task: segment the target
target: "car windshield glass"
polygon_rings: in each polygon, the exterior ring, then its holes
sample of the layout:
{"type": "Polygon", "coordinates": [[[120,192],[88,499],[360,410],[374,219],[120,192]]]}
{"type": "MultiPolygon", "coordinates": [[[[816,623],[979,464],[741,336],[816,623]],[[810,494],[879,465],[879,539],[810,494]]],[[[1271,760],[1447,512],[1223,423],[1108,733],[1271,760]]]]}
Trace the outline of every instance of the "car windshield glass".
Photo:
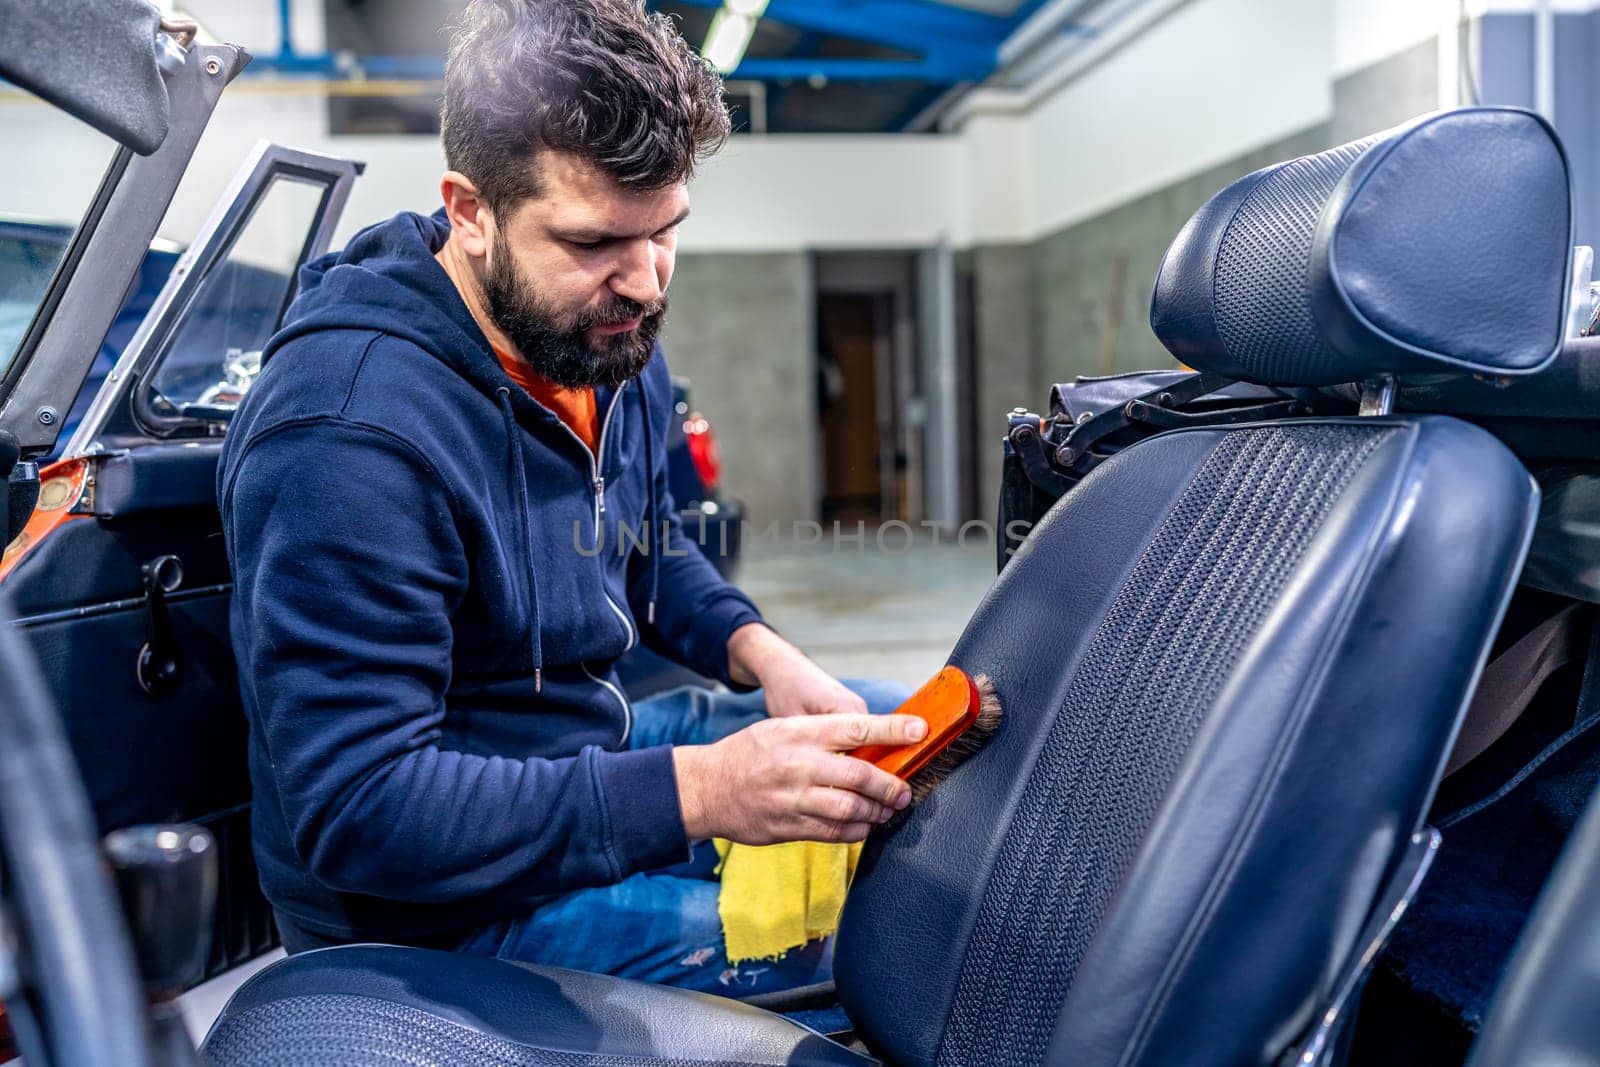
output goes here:
{"type": "Polygon", "coordinates": [[[226,419],[248,389],[259,369],[261,349],[274,331],[290,293],[300,256],[327,187],[285,177],[273,181],[258,199],[249,218],[224,257],[212,268],[197,292],[150,383],[150,409],[163,416],[191,416],[214,420],[226,419]]]}
{"type": "Polygon", "coordinates": [[[8,144],[18,151],[8,167],[0,168],[0,375],[6,374],[65,254],[73,232],[88,209],[116,147],[110,139],[0,79],[0,128],[6,131],[8,144]],[[51,174],[50,182],[38,182],[38,174],[51,174]]]}

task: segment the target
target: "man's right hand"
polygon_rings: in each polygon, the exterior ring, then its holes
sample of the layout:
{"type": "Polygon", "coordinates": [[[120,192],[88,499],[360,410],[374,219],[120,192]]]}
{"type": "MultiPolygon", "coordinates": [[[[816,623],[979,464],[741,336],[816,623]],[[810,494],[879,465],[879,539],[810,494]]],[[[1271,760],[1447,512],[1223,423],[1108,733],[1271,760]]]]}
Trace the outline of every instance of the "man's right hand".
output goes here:
{"type": "Polygon", "coordinates": [[[763,720],[709,745],[674,748],[675,773],[684,823],[690,840],[718,837],[745,844],[760,845],[797,840],[856,842],[911,802],[906,782],[846,753],[863,745],[905,745],[922,739],[928,729],[923,719],[906,715],[838,714],[763,720]]]}

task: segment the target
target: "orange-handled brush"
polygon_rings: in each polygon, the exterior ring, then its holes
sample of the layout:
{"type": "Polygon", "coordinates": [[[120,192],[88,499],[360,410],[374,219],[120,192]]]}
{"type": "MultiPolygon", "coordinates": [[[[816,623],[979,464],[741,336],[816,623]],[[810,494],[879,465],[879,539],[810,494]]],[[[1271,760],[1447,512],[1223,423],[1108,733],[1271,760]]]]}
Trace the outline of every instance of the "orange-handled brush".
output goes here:
{"type": "Polygon", "coordinates": [[[928,732],[921,741],[902,746],[863,746],[850,754],[906,780],[912,787],[913,805],[921,800],[961,762],[978,750],[999,727],[1002,715],[997,693],[985,675],[970,676],[958,666],[946,666],[898,708],[895,713],[918,716],[928,724],[928,732]]]}

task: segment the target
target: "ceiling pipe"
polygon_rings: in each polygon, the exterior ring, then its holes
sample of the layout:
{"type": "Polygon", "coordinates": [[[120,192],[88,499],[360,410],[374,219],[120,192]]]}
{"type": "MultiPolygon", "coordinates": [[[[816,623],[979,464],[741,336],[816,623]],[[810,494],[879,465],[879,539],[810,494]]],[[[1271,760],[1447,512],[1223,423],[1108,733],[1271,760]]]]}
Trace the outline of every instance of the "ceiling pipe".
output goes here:
{"type": "MultiPolygon", "coordinates": [[[[1046,51],[1072,40],[1081,40],[1094,34],[1096,30],[1077,21],[1086,10],[1103,4],[1105,0],[1050,0],[1013,31],[997,48],[995,66],[988,81],[1004,76],[1016,62],[1036,51],[1046,51]]],[[[953,85],[929,104],[903,127],[904,132],[925,132],[947,124],[941,121],[973,91],[982,91],[978,81],[962,81],[953,85]]]]}
{"type": "Polygon", "coordinates": [[[1005,67],[1030,51],[1033,47],[1058,34],[1086,4],[1086,0],[1050,0],[1026,20],[1001,44],[998,54],[1000,67],[1005,67]]]}
{"type": "MultiPolygon", "coordinates": [[[[960,98],[939,120],[940,130],[955,131],[976,114],[1016,114],[1030,110],[1061,87],[1088,72],[1193,0],[1111,0],[1095,5],[1089,17],[1078,20],[1087,31],[1020,54],[1018,60],[996,73],[1000,77],[1011,76],[1022,83],[1014,87],[982,86],[960,98]]],[[[1078,0],[1081,12],[1086,0],[1078,0]]]]}
{"type": "Polygon", "coordinates": [[[974,83],[962,82],[952,86],[943,92],[903,126],[902,132],[913,133],[923,133],[934,129],[938,123],[941,116],[951,108],[968,92],[974,88],[974,83]]]}

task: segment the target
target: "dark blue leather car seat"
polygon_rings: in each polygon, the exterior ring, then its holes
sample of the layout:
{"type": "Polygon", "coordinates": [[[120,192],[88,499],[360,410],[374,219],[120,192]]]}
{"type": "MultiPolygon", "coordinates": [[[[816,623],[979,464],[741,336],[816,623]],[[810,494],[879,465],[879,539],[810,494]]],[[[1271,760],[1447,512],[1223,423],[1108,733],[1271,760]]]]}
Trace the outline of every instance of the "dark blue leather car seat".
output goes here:
{"type": "MultiPolygon", "coordinates": [[[[1387,882],[1409,852],[1523,559],[1538,492],[1520,463],[1489,433],[1449,417],[1378,415],[1172,431],[1126,449],[1100,466],[1052,509],[988,593],[951,658],[993,678],[1007,711],[1003,730],[898,827],[870,841],[837,938],[838,994],[871,1054],[892,1064],[1272,1064],[1312,1032],[1350,973],[1387,882]]],[[[1179,234],[1156,283],[1151,320],[1160,339],[1189,365],[1290,387],[1418,374],[1535,372],[1558,349],[1571,222],[1566,162],[1548,126],[1527,112],[1485,109],[1450,113],[1252,175],[1221,193],[1179,234]]],[[[844,1064],[862,1059],[796,1025],[731,1002],[594,977],[403,949],[338,948],[288,959],[252,978],[219,1019],[206,1048],[219,1065],[288,1062],[282,1049],[337,1041],[343,1063],[390,1063],[413,1051],[423,1061],[573,1064],[740,1063],[844,1064]]]]}

